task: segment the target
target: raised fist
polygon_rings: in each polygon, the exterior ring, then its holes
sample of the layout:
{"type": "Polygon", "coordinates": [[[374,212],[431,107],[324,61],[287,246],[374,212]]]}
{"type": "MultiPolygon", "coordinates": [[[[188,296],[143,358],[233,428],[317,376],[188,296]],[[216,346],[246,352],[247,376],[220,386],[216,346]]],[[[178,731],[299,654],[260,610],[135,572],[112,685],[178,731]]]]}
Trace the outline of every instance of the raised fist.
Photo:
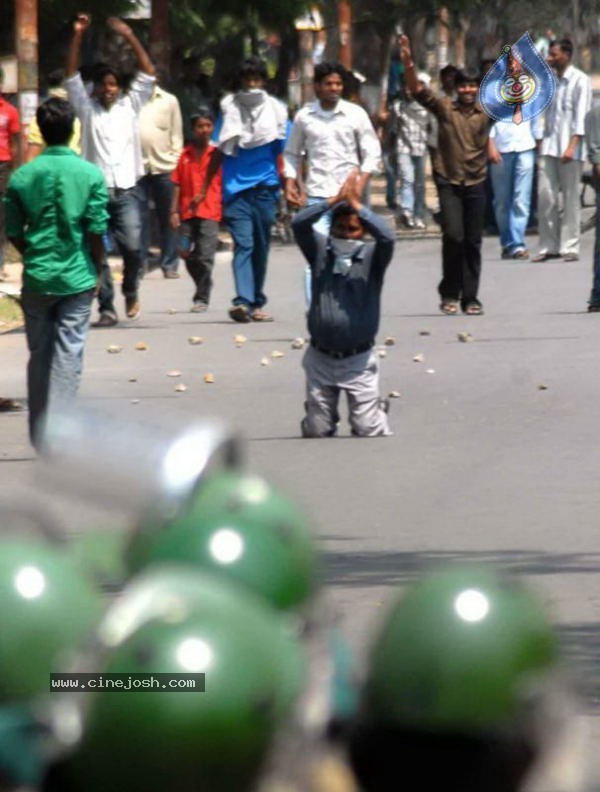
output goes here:
{"type": "Polygon", "coordinates": [[[119,18],[117,17],[109,17],[107,20],[107,25],[115,32],[123,36],[123,37],[127,37],[132,34],[132,30],[129,25],[119,18]]]}
{"type": "Polygon", "coordinates": [[[91,15],[84,13],[78,13],[75,20],[73,24],[74,32],[82,34],[88,28],[91,22],[91,15]]]}

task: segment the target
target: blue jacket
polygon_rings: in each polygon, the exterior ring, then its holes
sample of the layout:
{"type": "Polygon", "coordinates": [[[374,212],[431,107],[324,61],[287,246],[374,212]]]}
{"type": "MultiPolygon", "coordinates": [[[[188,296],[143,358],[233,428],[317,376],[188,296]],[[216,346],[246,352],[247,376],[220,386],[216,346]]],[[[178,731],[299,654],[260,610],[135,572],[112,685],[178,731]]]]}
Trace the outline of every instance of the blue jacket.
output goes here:
{"type": "Polygon", "coordinates": [[[368,232],[374,237],[374,241],[366,241],[362,251],[354,257],[351,268],[346,275],[333,274],[334,256],[329,238],[314,232],[313,225],[330,208],[326,200],[302,209],[293,220],[293,230],[296,241],[309,264],[312,272],[312,298],[308,316],[308,328],[313,341],[326,349],[338,352],[345,352],[359,346],[374,342],[379,328],[380,314],[380,301],[385,271],[393,255],[395,233],[388,223],[371,211],[363,207],[359,212],[359,216],[368,232]]]}

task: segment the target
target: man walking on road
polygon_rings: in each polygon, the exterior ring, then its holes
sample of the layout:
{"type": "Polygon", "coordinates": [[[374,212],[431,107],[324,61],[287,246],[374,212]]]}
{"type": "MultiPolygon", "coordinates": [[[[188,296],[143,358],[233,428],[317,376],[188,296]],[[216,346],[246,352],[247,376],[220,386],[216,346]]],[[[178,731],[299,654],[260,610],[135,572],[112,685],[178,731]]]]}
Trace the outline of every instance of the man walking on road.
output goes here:
{"type": "Polygon", "coordinates": [[[106,232],[108,215],[106,210],[108,197],[104,177],[97,167],[81,159],[67,145],[73,131],[74,113],[70,104],[63,99],[51,98],[38,107],[37,121],[47,148],[34,160],[16,171],[10,179],[6,200],[6,226],[9,239],[22,255],[24,264],[22,300],[28,348],[30,355],[27,372],[30,435],[33,445],[37,444],[40,420],[49,403],[71,399],[76,395],[80,382],[84,347],[93,297],[103,260],[102,234],[106,232]]]}
{"type": "MultiPolygon", "coordinates": [[[[267,299],[264,290],[272,227],[275,219],[280,187],[278,159],[283,150],[287,132],[287,109],[281,102],[267,93],[264,88],[267,77],[266,63],[253,55],[243,62],[239,72],[240,90],[224,98],[221,103],[222,115],[218,143],[222,156],[223,170],[224,218],[234,242],[233,269],[236,294],[228,315],[236,322],[259,322],[272,321],[272,317],[264,309],[267,299]]],[[[219,163],[215,158],[214,164],[217,168],[219,163]]]]}
{"type": "Polygon", "coordinates": [[[142,251],[144,262],[148,265],[147,259],[150,240],[150,200],[153,200],[160,236],[160,267],[165,278],[178,278],[177,236],[170,223],[170,213],[174,186],[171,177],[176,166],[183,147],[183,137],[182,118],[179,103],[176,97],[156,84],[151,100],[142,108],[140,115],[140,132],[145,174],[138,184],[142,208],[142,251]]]}
{"type": "MultiPolygon", "coordinates": [[[[313,205],[335,195],[349,178],[354,182],[357,169],[360,174],[356,187],[362,197],[372,173],[378,170],[381,157],[381,148],[377,135],[365,110],[358,105],[342,99],[346,70],[339,64],[326,62],[315,66],[314,86],[317,99],[300,110],[296,115],[285,150],[285,187],[287,201],[293,206],[313,205]],[[303,163],[307,166],[306,184],[302,178],[303,163]]],[[[331,212],[326,212],[314,229],[327,237],[331,223],[331,212]]],[[[310,304],[310,285],[311,271],[307,264],[305,271],[305,287],[306,303],[310,304]]]]}
{"type": "MultiPolygon", "coordinates": [[[[95,70],[93,94],[89,97],[80,74],[77,70],[83,37],[91,21],[88,15],[80,14],[74,24],[74,33],[68,54],[66,87],[69,99],[82,123],[82,153],[85,158],[99,167],[104,174],[109,191],[109,226],[123,259],[123,278],[122,291],[125,298],[126,315],[130,319],[138,318],[141,308],[138,296],[138,288],[142,267],[140,202],[136,186],[138,181],[144,174],[138,124],[138,118],[142,107],[151,97],[154,87],[154,68],[146,52],[129,26],[118,18],[110,17],[107,24],[128,42],[137,57],[139,69],[126,95],[121,94],[118,73],[108,65],[95,70]]],[[[100,318],[94,326],[109,327],[118,322],[114,304],[114,287],[109,265],[105,260],[102,271],[99,295],[100,318]]]]}
{"type": "Polygon", "coordinates": [[[481,249],[485,207],[485,183],[487,168],[487,148],[490,120],[477,101],[479,89],[479,74],[469,69],[459,70],[455,77],[456,99],[436,97],[428,88],[420,89],[412,57],[410,42],[407,36],[401,36],[401,55],[405,70],[406,85],[417,101],[433,113],[439,121],[438,144],[432,165],[440,199],[442,234],[442,279],[439,285],[440,309],[445,315],[456,315],[459,305],[466,315],[479,315],[484,312],[478,296],[481,267],[481,249]]]}
{"type": "Polygon", "coordinates": [[[585,133],[585,118],[591,106],[591,83],[587,75],[572,65],[573,46],[570,40],[551,41],[548,61],[557,73],[555,98],[544,116],[544,134],[540,144],[540,162],[538,180],[538,211],[540,242],[540,252],[531,259],[535,262],[542,262],[549,259],[562,257],[565,261],[576,261],[579,257],[580,233],[580,208],[579,189],[583,162],[586,156],[584,137],[585,133]],[[559,198],[561,192],[564,212],[561,220],[559,212],[559,198]]]}

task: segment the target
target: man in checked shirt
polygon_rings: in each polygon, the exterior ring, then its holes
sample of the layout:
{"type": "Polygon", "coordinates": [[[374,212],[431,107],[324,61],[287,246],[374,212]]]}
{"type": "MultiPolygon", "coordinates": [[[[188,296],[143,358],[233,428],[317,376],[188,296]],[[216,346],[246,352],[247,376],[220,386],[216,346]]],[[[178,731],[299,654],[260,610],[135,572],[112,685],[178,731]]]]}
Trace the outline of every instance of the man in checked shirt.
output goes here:
{"type": "MultiPolygon", "coordinates": [[[[354,182],[356,170],[360,170],[357,188],[359,195],[363,195],[372,173],[378,171],[381,155],[381,147],[375,131],[367,113],[362,107],[341,98],[347,73],[344,67],[336,63],[323,62],[315,67],[314,82],[316,100],[306,105],[297,113],[284,152],[285,195],[289,205],[297,207],[318,203],[338,193],[349,178],[354,182]],[[305,183],[302,177],[303,163],[307,169],[305,183]]],[[[316,231],[327,237],[331,223],[331,213],[326,213],[315,227],[316,231]]],[[[305,269],[305,293],[307,305],[311,302],[311,271],[308,265],[305,269]]]]}
{"type": "Polygon", "coordinates": [[[585,128],[585,118],[591,107],[592,90],[589,77],[572,65],[573,45],[568,38],[550,42],[548,62],[556,73],[556,95],[544,116],[544,136],[538,143],[538,209],[540,245],[539,253],[532,258],[533,263],[562,257],[564,261],[576,261],[579,257],[580,229],[580,210],[579,187],[583,163],[586,157],[585,128]],[[564,211],[561,218],[559,211],[559,198],[561,192],[564,211]]]}

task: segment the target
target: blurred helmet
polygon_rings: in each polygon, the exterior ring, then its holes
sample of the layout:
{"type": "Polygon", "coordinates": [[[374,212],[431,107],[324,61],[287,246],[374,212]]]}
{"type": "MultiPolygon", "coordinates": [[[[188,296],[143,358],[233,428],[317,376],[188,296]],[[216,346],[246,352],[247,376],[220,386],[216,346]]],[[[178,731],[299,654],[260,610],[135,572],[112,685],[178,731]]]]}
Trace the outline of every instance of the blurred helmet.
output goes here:
{"type": "Polygon", "coordinates": [[[58,670],[61,660],[69,655],[90,631],[102,612],[101,596],[88,580],[63,553],[39,540],[3,540],[0,545],[0,701],[8,703],[22,701],[49,690],[50,672],[58,670]]]}
{"type": "Polygon", "coordinates": [[[386,720],[436,730],[468,732],[498,728],[511,724],[527,710],[540,689],[539,679],[555,666],[558,658],[557,637],[541,605],[535,597],[519,583],[485,569],[459,569],[430,575],[411,587],[392,608],[371,652],[366,690],[366,704],[373,714],[386,720]]]}
{"type": "Polygon", "coordinates": [[[318,575],[318,556],[306,519],[293,503],[279,493],[261,478],[234,472],[226,472],[213,475],[203,483],[190,503],[175,519],[164,525],[143,525],[131,541],[127,555],[130,571],[135,572],[151,564],[166,562],[182,562],[219,573],[243,585],[278,609],[289,610],[301,607],[316,590],[318,575]]]}
{"type": "Polygon", "coordinates": [[[179,791],[228,792],[252,789],[280,723],[290,714],[304,677],[304,657],[300,645],[286,632],[282,618],[257,599],[216,576],[165,567],[134,579],[110,608],[98,631],[104,655],[94,661],[106,681],[108,673],[133,674],[205,674],[205,692],[161,689],[116,693],[100,690],[88,695],[83,716],[83,735],[69,768],[71,782],[63,785],[77,790],[179,791]]]}
{"type": "Polygon", "coordinates": [[[518,789],[560,712],[557,693],[565,690],[556,684],[559,654],[556,635],[539,601],[518,582],[486,569],[465,567],[432,573],[410,587],[392,607],[371,649],[359,716],[351,742],[352,763],[366,792],[393,789],[397,751],[407,755],[407,772],[419,767],[421,789],[438,789],[441,784],[468,792],[481,789],[508,792],[518,789]]]}

